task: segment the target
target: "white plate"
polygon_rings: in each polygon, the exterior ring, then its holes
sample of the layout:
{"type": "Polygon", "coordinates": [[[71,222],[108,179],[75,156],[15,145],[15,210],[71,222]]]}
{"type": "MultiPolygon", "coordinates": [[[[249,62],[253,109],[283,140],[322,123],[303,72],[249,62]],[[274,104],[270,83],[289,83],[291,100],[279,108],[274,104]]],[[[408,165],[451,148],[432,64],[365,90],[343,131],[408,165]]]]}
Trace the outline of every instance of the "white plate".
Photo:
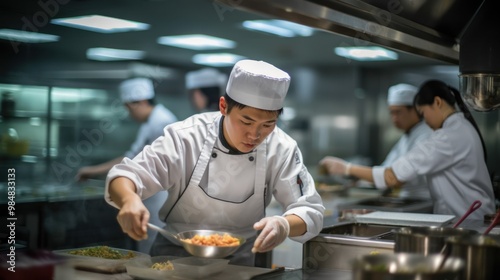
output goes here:
{"type": "Polygon", "coordinates": [[[390,225],[413,226],[442,226],[448,223],[456,217],[453,215],[426,214],[420,213],[391,212],[376,211],[371,213],[359,215],[356,216],[356,221],[360,223],[369,223],[390,225]]]}

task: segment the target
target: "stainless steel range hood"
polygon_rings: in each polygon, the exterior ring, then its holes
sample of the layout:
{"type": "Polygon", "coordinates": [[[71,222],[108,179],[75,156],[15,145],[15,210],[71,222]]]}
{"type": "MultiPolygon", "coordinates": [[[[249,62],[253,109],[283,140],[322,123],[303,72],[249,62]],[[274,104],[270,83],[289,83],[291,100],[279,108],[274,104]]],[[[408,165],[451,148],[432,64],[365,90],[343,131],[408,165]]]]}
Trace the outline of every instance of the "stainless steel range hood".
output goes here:
{"type": "Polygon", "coordinates": [[[287,20],[338,34],[354,37],[353,45],[366,45],[370,43],[382,45],[399,50],[455,64],[459,62],[458,41],[462,32],[470,21],[481,4],[483,0],[454,0],[443,1],[425,0],[265,0],[217,0],[230,8],[245,10],[287,20]]]}
{"type": "MultiPolygon", "coordinates": [[[[362,45],[375,44],[453,64],[461,64],[460,47],[461,39],[464,34],[471,38],[478,28],[482,28],[485,22],[477,19],[485,14],[484,10],[478,12],[484,2],[490,2],[491,15],[499,5],[497,0],[449,0],[445,1],[425,0],[246,0],[216,0],[226,5],[228,10],[238,9],[261,14],[294,22],[353,38],[353,45],[362,45]],[[469,25],[475,26],[476,30],[465,33],[469,25]]],[[[461,91],[467,101],[474,109],[482,111],[490,110],[500,106],[500,84],[496,78],[490,75],[486,79],[477,64],[472,66],[465,67],[461,66],[461,70],[467,68],[467,73],[462,73],[461,80],[461,91]]],[[[489,32],[489,37],[498,41],[500,37],[497,31],[489,32]]],[[[464,47],[477,47],[477,44],[470,43],[464,47]]],[[[487,74],[500,74],[500,71],[490,71],[487,74]]],[[[489,30],[497,28],[498,24],[493,24],[489,30]]],[[[476,56],[485,55],[480,50],[476,56]]],[[[500,47],[498,43],[487,45],[500,47]]],[[[483,36],[482,44],[488,40],[483,36]]],[[[500,49],[496,49],[492,52],[500,53],[500,49]]],[[[485,62],[490,58],[486,58],[481,62],[485,62]]],[[[500,64],[495,67],[500,70],[500,64]]],[[[469,38],[468,42],[475,41],[469,38]]]]}

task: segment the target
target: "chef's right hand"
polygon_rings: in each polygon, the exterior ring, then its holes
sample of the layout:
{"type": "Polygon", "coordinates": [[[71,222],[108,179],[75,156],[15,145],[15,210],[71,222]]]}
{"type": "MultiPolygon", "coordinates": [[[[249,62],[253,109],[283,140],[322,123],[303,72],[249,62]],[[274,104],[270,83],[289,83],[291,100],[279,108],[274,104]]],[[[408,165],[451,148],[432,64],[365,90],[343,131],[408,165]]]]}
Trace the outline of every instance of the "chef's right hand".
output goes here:
{"type": "Polygon", "coordinates": [[[117,220],[121,227],[124,233],[125,233],[135,240],[139,241],[142,240],[147,239],[147,224],[150,217],[150,213],[142,202],[140,198],[138,197],[133,197],[125,202],[122,206],[117,216],[117,220]]]}
{"type": "Polygon", "coordinates": [[[328,156],[321,160],[319,164],[326,169],[329,174],[336,175],[344,175],[346,174],[347,162],[342,159],[336,157],[328,156]]]}

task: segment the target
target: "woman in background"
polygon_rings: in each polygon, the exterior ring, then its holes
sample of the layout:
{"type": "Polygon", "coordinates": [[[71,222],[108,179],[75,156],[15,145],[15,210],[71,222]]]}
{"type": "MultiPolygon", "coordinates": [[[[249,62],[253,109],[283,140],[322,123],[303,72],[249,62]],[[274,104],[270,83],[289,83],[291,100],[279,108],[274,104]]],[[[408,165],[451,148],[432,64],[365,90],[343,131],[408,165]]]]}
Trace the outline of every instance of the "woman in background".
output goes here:
{"type": "Polygon", "coordinates": [[[373,182],[379,187],[397,188],[418,175],[425,175],[429,184],[431,195],[434,202],[434,214],[450,214],[458,217],[463,216],[471,204],[476,200],[482,201],[482,207],[471,214],[470,218],[482,220],[485,214],[495,213],[494,195],[492,185],[485,161],[486,153],[482,138],[476,124],[457,90],[440,81],[431,80],[424,83],[415,97],[414,104],[418,112],[433,131],[430,137],[420,142],[405,155],[396,160],[390,167],[370,167],[354,165],[336,157],[325,157],[320,163],[332,174],[342,174],[349,175],[373,182]],[[455,104],[460,108],[461,112],[456,109],[455,104]]]}

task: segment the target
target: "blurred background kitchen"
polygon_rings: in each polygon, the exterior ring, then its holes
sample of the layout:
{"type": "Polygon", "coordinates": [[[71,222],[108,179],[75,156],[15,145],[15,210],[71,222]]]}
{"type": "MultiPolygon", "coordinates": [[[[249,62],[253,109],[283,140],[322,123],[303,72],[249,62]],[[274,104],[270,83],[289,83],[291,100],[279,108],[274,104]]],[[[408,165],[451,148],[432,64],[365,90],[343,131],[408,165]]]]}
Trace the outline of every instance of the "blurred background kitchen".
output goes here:
{"type": "MultiPolygon", "coordinates": [[[[309,28],[286,21],[276,22],[277,17],[249,10],[239,1],[225,5],[217,1],[187,0],[180,1],[144,0],[30,1],[25,0],[0,4],[0,90],[2,102],[0,124],[0,177],[2,206],[6,204],[7,169],[15,167],[19,246],[50,248],[78,247],[99,242],[120,247],[133,247],[133,243],[121,233],[115,220],[116,211],[102,201],[103,177],[79,183],[73,181],[79,167],[100,163],[120,155],[127,150],[135,137],[139,125],[127,116],[127,111],[120,102],[117,88],[119,83],[128,77],[147,76],[155,82],[156,99],[182,120],[194,113],[186,93],[184,76],[186,72],[206,67],[215,67],[228,74],[233,64],[241,58],[259,59],[272,63],[288,72],[292,80],[280,126],[296,139],[303,153],[304,160],[315,176],[317,162],[326,155],[358,160],[368,164],[379,164],[401,134],[391,124],[386,102],[388,87],[398,83],[418,85],[429,79],[440,79],[457,88],[459,84],[458,56],[448,55],[438,56],[386,47],[381,60],[365,58],[348,58],[340,56],[344,47],[380,46],[363,40],[363,36],[346,36],[317,28],[309,28]],[[203,47],[199,38],[193,45],[182,47],[171,45],[181,36],[195,34],[226,39],[213,46],[203,47]],[[90,23],[114,24],[100,16],[130,21],[127,26],[106,30],[77,26],[83,16],[94,16],[90,23]],[[271,28],[261,31],[251,29],[268,23],[280,25],[272,28],[282,34],[270,34],[271,28]],[[13,34],[16,29],[35,33],[13,34]],[[220,61],[206,55],[219,55],[220,61]],[[42,39],[31,35],[45,35],[42,39]]],[[[500,175],[500,111],[482,112],[473,111],[473,115],[483,135],[488,151],[488,166],[493,178],[500,175]]],[[[453,17],[464,28],[473,11],[458,7],[456,1],[448,6],[463,13],[463,18],[453,17]]],[[[438,25],[450,20],[444,3],[435,16],[438,25]]],[[[336,215],[336,209],[327,209],[328,215],[336,215]]],[[[475,9],[480,1],[470,1],[475,9]]],[[[2,232],[2,246],[6,234],[2,232]]]]}

